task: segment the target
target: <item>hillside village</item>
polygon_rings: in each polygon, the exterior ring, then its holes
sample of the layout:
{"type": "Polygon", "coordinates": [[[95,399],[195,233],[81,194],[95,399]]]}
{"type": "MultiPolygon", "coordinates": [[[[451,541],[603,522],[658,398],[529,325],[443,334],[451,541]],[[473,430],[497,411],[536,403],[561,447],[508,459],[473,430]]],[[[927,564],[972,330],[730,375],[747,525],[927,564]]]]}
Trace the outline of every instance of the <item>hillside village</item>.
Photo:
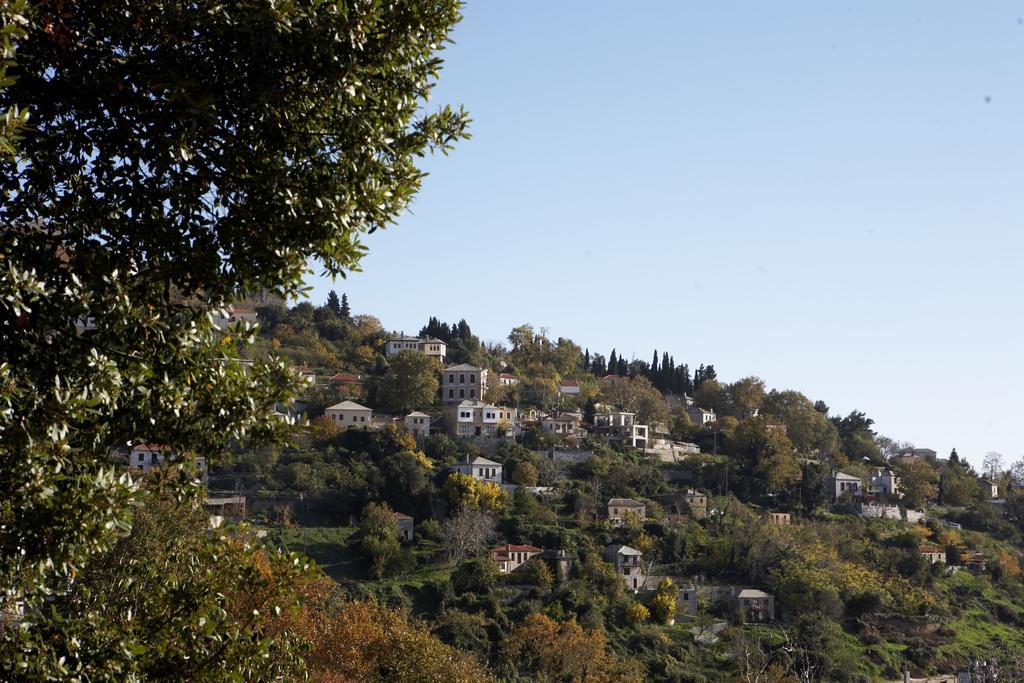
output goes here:
{"type": "MultiPolygon", "coordinates": [[[[292,434],[289,448],[239,449],[235,461],[197,468],[209,488],[207,507],[218,523],[252,522],[267,544],[307,553],[349,596],[373,598],[423,619],[444,642],[479,658],[498,676],[510,680],[883,680],[967,670],[976,661],[1000,661],[1003,672],[1013,671],[1024,648],[1020,561],[1024,508],[1020,464],[1011,467],[991,453],[979,474],[954,450],[948,456],[877,435],[864,412],[840,417],[796,391],[768,389],[758,377],[723,383],[711,364],[692,372],[665,352],[646,362],[603,356],[522,325],[512,330],[508,346],[480,344],[465,321],[449,326],[432,317],[417,336],[387,332],[375,317],[351,315],[347,299],[332,294],[325,306],[238,305],[222,323],[259,322],[260,334],[251,356],[233,362],[258,363],[273,353],[288,361],[306,388],[298,400],[274,408],[292,434]],[[589,639],[600,660],[572,662],[557,653],[570,638],[589,639]]],[[[141,446],[128,454],[128,464],[146,469],[159,460],[141,446]]]]}

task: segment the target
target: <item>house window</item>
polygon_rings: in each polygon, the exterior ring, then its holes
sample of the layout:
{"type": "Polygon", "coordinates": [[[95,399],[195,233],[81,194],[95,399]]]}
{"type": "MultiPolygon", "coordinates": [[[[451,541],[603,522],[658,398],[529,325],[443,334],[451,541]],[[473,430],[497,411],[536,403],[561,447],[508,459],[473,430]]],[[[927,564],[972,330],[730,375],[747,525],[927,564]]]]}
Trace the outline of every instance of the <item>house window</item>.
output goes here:
{"type": "Polygon", "coordinates": [[[470,398],[475,398],[475,389],[470,389],[470,398]]]}
{"type": "Polygon", "coordinates": [[[465,382],[465,375],[460,375],[459,383],[462,384],[466,383],[465,382]]]}
{"type": "Polygon", "coordinates": [[[454,396],[454,391],[453,389],[449,389],[449,398],[453,398],[454,396]]]}
{"type": "Polygon", "coordinates": [[[454,375],[450,374],[449,374],[448,379],[449,384],[454,383],[454,375]]]}
{"type": "Polygon", "coordinates": [[[352,421],[355,422],[357,421],[357,416],[353,415],[352,417],[352,421]]]}
{"type": "Polygon", "coordinates": [[[460,389],[459,397],[461,398],[465,398],[465,391],[464,389],[460,389]]]}
{"type": "Polygon", "coordinates": [[[470,383],[475,383],[476,381],[475,374],[471,374],[470,377],[470,383]]]}
{"type": "Polygon", "coordinates": [[[361,416],[360,418],[360,422],[365,422],[365,416],[361,416]]]}

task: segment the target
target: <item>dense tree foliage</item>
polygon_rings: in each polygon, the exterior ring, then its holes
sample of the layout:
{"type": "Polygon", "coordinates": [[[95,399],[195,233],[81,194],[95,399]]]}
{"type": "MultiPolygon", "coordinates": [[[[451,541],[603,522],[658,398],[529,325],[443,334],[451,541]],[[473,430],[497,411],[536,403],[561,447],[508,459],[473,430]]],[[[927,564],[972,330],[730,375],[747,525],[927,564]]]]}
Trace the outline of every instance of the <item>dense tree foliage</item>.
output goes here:
{"type": "MultiPolygon", "coordinates": [[[[295,294],[311,257],[333,274],[356,268],[364,251],[362,234],[391,224],[421,186],[416,160],[430,149],[444,149],[465,134],[466,115],[448,108],[426,113],[421,109],[441,66],[435,53],[460,15],[457,1],[437,1],[379,5],[352,3],[199,3],[137,2],[127,8],[94,2],[3,5],[25,34],[5,32],[19,44],[16,57],[5,47],[0,111],[31,111],[32,126],[18,132],[5,123],[0,168],[0,222],[5,233],[0,253],[0,481],[6,497],[0,515],[0,580],[6,599],[27,601],[29,610],[128,530],[138,487],[109,464],[108,451],[137,443],[160,443],[184,459],[197,452],[213,458],[230,443],[271,436],[280,425],[269,409],[295,395],[285,364],[271,360],[246,369],[230,361],[253,336],[240,324],[219,334],[214,312],[237,297],[264,291],[295,294]]],[[[96,653],[106,671],[131,670],[145,653],[124,646],[96,653]]],[[[84,624],[93,618],[97,605],[77,616],[84,624]]],[[[180,653],[169,646],[162,653],[169,663],[180,653]]]]}

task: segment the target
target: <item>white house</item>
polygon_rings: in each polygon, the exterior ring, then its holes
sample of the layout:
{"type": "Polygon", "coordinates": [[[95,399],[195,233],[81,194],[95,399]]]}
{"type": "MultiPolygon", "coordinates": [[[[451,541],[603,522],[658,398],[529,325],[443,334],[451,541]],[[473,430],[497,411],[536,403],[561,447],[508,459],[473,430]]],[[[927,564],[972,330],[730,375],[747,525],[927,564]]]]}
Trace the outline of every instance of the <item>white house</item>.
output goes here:
{"type": "Polygon", "coordinates": [[[947,560],[946,550],[942,547],[930,545],[921,545],[918,549],[919,553],[931,564],[941,563],[942,564],[946,564],[947,560]]]}
{"type": "Polygon", "coordinates": [[[516,385],[520,383],[520,378],[514,374],[506,373],[500,373],[499,376],[499,381],[500,385],[505,386],[511,386],[516,385]]]}
{"type": "Polygon", "coordinates": [[[446,355],[446,342],[430,337],[421,338],[399,335],[388,339],[385,346],[385,355],[391,357],[402,351],[414,351],[443,361],[446,355]]]}
{"type": "Polygon", "coordinates": [[[593,433],[606,437],[609,442],[618,442],[633,448],[646,448],[649,441],[649,431],[648,426],[636,423],[634,413],[618,411],[604,413],[595,413],[593,420],[593,433]]]}
{"type": "Polygon", "coordinates": [[[885,494],[891,496],[899,495],[899,478],[892,471],[888,470],[878,470],[872,473],[870,484],[872,492],[885,494]]]}
{"type": "MultiPolygon", "coordinates": [[[[166,462],[173,462],[177,458],[165,447],[160,445],[144,444],[133,447],[129,455],[128,465],[145,473],[164,466],[166,462]]],[[[201,456],[196,456],[194,462],[199,478],[204,484],[208,482],[207,464],[205,458],[201,456]]]]}
{"type": "Polygon", "coordinates": [[[978,481],[979,486],[986,497],[993,499],[997,499],[999,496],[998,484],[986,478],[979,478],[978,481]]]}
{"type": "Polygon", "coordinates": [[[356,427],[368,427],[372,425],[372,411],[371,409],[349,400],[331,406],[325,409],[325,416],[340,428],[344,429],[348,429],[356,427]]]}
{"type": "Polygon", "coordinates": [[[464,460],[456,463],[449,467],[450,471],[469,475],[483,482],[495,483],[500,485],[503,480],[503,467],[501,464],[479,456],[471,457],[467,456],[464,460]]]}
{"type": "Polygon", "coordinates": [[[700,427],[717,421],[717,416],[713,410],[709,410],[695,405],[691,405],[685,411],[690,418],[694,425],[700,427]]]}
{"type": "Polygon", "coordinates": [[[643,558],[643,552],[619,543],[607,546],[603,552],[603,558],[614,566],[615,571],[625,582],[627,587],[635,592],[641,589],[645,582],[645,577],[642,564],[643,558]]]}
{"type": "Polygon", "coordinates": [[[446,426],[451,436],[463,438],[482,437],[502,437],[510,439],[514,438],[517,415],[515,408],[494,405],[477,400],[464,400],[455,405],[448,406],[445,411],[446,426]]]}
{"type": "Polygon", "coordinates": [[[488,383],[488,370],[467,364],[460,364],[448,367],[443,370],[440,383],[442,403],[458,403],[465,400],[482,400],[486,392],[488,383]]]}
{"type": "Polygon", "coordinates": [[[415,410],[404,418],[404,423],[413,436],[418,438],[429,436],[429,431],[431,419],[429,415],[415,410]]]}
{"type": "Polygon", "coordinates": [[[849,494],[852,496],[860,496],[863,492],[863,481],[858,477],[841,472],[834,472],[830,480],[833,498],[837,499],[844,494],[849,494]]]}
{"type": "Polygon", "coordinates": [[[576,380],[559,380],[557,387],[558,393],[562,395],[579,395],[581,391],[580,383],[576,380]]]}
{"type": "Polygon", "coordinates": [[[490,550],[492,559],[496,564],[501,574],[509,574],[516,570],[530,559],[543,553],[543,549],[529,545],[520,545],[506,544],[490,550]]]}

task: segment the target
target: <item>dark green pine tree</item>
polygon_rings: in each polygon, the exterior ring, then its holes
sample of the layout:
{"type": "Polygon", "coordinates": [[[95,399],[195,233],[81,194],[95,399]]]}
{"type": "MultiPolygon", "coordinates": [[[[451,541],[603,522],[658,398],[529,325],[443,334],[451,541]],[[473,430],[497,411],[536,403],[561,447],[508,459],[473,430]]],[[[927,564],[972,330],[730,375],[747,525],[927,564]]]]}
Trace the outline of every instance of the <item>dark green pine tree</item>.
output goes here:
{"type": "Polygon", "coordinates": [[[609,374],[615,374],[618,369],[618,363],[616,351],[614,347],[609,357],[607,369],[609,374]]]}
{"type": "Polygon", "coordinates": [[[351,316],[351,312],[347,296],[348,295],[343,293],[341,299],[340,305],[339,314],[342,319],[348,320],[351,316]]]}
{"type": "Polygon", "coordinates": [[[620,356],[618,360],[616,374],[623,376],[628,376],[628,369],[629,365],[623,356],[620,356]]]}
{"type": "Polygon", "coordinates": [[[664,392],[672,393],[674,390],[672,385],[674,377],[674,360],[669,355],[667,351],[663,353],[660,372],[660,384],[659,388],[664,392]]]}
{"type": "Polygon", "coordinates": [[[338,297],[335,291],[331,290],[327,296],[326,307],[332,311],[338,316],[341,317],[341,305],[338,297]]]}
{"type": "Polygon", "coordinates": [[[658,388],[661,389],[660,382],[658,360],[658,353],[656,349],[654,349],[652,361],[647,374],[648,379],[658,388]]]}
{"type": "Polygon", "coordinates": [[[583,371],[590,371],[591,367],[591,361],[590,356],[589,349],[588,347],[585,351],[583,362],[583,371]]]}

